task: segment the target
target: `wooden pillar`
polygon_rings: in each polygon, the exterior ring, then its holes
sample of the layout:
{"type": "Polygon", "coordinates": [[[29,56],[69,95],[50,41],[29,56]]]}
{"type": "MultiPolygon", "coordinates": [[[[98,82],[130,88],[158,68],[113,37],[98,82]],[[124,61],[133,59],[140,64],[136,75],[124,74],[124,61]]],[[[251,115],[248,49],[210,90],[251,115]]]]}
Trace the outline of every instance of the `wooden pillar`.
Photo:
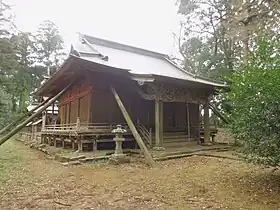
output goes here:
{"type": "Polygon", "coordinates": [[[65,137],[61,136],[62,147],[64,150],[65,146],[65,137]]]}
{"type": "Polygon", "coordinates": [[[54,116],[54,111],[55,103],[53,103],[52,106],[52,116],[54,116]]]}
{"type": "Polygon", "coordinates": [[[31,124],[31,131],[30,140],[32,140],[34,135],[34,125],[31,124]]]}
{"type": "Polygon", "coordinates": [[[157,100],[156,98],[155,103],[155,138],[155,146],[158,147],[162,147],[163,145],[163,102],[161,100],[157,100]]]}
{"type": "Polygon", "coordinates": [[[81,135],[77,136],[78,150],[78,152],[82,152],[83,150],[83,137],[84,136],[81,135]]]}
{"type": "Polygon", "coordinates": [[[83,144],[81,139],[78,139],[78,151],[81,152],[83,151],[83,144]]]}
{"type": "Polygon", "coordinates": [[[93,148],[92,146],[93,152],[96,152],[97,148],[97,141],[96,136],[93,140],[93,148]]]}
{"type": "Polygon", "coordinates": [[[76,131],[79,132],[81,127],[80,119],[81,118],[77,117],[76,124],[76,131]]]}
{"type": "Polygon", "coordinates": [[[210,142],[210,129],[209,114],[209,102],[207,101],[204,106],[204,144],[209,144],[210,142]]]}
{"type": "Polygon", "coordinates": [[[191,132],[190,128],[191,130],[190,125],[190,115],[189,108],[189,104],[187,101],[186,107],[187,111],[186,109],[187,113],[187,133],[190,141],[191,137],[191,132]]]}
{"type": "Polygon", "coordinates": [[[162,142],[161,141],[162,146],[164,142],[162,141],[164,141],[164,137],[163,124],[163,115],[164,117],[163,108],[163,101],[160,101],[160,138],[162,142]]]}
{"type": "Polygon", "coordinates": [[[54,147],[57,147],[57,138],[55,137],[54,136],[53,141],[54,147]]]}
{"type": "Polygon", "coordinates": [[[71,138],[72,150],[75,151],[76,149],[75,143],[75,139],[71,138]]]}
{"type": "Polygon", "coordinates": [[[42,126],[41,130],[43,131],[45,129],[46,121],[46,114],[47,113],[43,112],[42,121],[42,126]]]}
{"type": "Polygon", "coordinates": [[[34,133],[34,138],[37,142],[37,125],[34,125],[34,131],[33,129],[34,133]]]}

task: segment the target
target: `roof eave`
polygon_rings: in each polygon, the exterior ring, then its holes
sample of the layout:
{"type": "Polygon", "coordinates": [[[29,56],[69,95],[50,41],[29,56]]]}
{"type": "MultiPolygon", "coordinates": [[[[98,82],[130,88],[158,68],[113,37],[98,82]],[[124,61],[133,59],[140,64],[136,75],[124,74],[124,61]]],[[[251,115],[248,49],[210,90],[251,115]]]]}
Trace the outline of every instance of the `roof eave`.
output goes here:
{"type": "Polygon", "coordinates": [[[221,82],[208,78],[203,77],[201,76],[195,75],[185,70],[173,62],[167,57],[164,57],[164,59],[175,67],[187,74],[191,76],[195,79],[195,82],[201,83],[203,84],[210,85],[221,88],[226,88],[229,87],[225,84],[221,82]],[[197,79],[201,79],[203,81],[197,81],[197,79]]]}
{"type": "Polygon", "coordinates": [[[64,72],[62,71],[67,69],[68,68],[64,68],[69,64],[69,62],[71,59],[72,55],[70,53],[63,63],[55,73],[44,83],[35,91],[34,90],[34,94],[39,95],[43,92],[45,87],[56,77],[58,77],[56,76],[62,73],[60,72],[64,72]]]}

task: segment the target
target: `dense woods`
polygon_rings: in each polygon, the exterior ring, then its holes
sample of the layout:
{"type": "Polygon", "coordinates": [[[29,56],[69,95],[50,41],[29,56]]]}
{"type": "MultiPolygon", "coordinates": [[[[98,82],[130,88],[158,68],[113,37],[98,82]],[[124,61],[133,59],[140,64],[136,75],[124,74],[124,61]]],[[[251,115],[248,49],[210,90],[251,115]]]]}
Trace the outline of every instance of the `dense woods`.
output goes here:
{"type": "Polygon", "coordinates": [[[180,0],[178,3],[178,12],[184,17],[181,23],[181,31],[179,35],[174,35],[177,41],[180,53],[183,59],[178,62],[187,70],[199,75],[226,81],[230,88],[230,92],[221,94],[213,101],[222,113],[226,114],[230,119],[231,124],[229,125],[236,139],[237,144],[241,146],[241,154],[247,160],[266,165],[278,167],[280,160],[280,134],[279,129],[280,118],[279,114],[280,88],[280,68],[279,64],[280,50],[280,41],[279,37],[280,23],[280,4],[278,0],[180,0]]]}
{"type": "Polygon", "coordinates": [[[12,8],[1,0],[0,11],[0,127],[1,127],[18,116],[25,112],[29,103],[37,100],[35,96],[31,94],[41,83],[44,79],[54,72],[60,64],[64,55],[63,50],[63,41],[55,24],[50,21],[45,21],[40,24],[36,33],[25,32],[19,31],[14,23],[11,11],[12,8]]]}

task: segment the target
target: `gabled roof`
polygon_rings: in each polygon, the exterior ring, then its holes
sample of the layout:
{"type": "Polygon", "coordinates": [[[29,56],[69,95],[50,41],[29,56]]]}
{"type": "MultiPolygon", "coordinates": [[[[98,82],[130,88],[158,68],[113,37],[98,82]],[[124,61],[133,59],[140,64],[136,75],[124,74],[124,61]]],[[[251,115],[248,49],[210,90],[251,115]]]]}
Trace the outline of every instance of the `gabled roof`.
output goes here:
{"type": "Polygon", "coordinates": [[[79,34],[79,41],[72,46],[72,53],[73,53],[81,58],[92,62],[119,69],[124,69],[128,70],[132,77],[136,75],[138,76],[136,77],[150,75],[160,76],[194,82],[200,83],[213,86],[220,87],[225,87],[227,86],[223,83],[206,78],[200,77],[192,74],[186,71],[171,61],[168,57],[168,55],[123,44],[90,36],[82,34],[79,34]]]}
{"type": "Polygon", "coordinates": [[[66,85],[75,80],[75,76],[79,76],[78,70],[79,66],[86,66],[93,71],[106,72],[125,75],[133,80],[141,82],[152,82],[156,80],[174,81],[177,82],[178,80],[185,85],[194,84],[207,86],[213,88],[218,87],[223,88],[228,86],[223,83],[194,75],[181,68],[170,60],[167,55],[160,53],[131,46],[82,34],[79,34],[79,38],[76,43],[71,46],[71,51],[68,57],[58,71],[41,86],[36,92],[37,94],[45,96],[50,96],[56,93],[66,85]]]}

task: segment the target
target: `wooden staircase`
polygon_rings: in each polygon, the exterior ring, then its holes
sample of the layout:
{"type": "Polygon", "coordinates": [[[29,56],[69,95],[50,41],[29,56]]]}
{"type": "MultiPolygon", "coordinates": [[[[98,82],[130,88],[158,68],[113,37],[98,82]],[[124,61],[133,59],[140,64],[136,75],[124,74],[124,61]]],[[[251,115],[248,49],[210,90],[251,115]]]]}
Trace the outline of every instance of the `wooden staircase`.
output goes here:
{"type": "MultiPolygon", "coordinates": [[[[191,143],[196,142],[195,138],[190,138],[189,135],[188,136],[186,132],[165,132],[163,138],[163,147],[167,147],[165,148],[172,147],[182,147],[187,146],[191,143]]],[[[152,148],[154,146],[153,144],[155,141],[155,133],[153,133],[151,129],[148,130],[144,125],[139,122],[137,122],[137,129],[142,139],[148,148],[152,148]]]]}
{"type": "Polygon", "coordinates": [[[187,146],[194,141],[195,141],[195,139],[191,139],[186,133],[187,132],[166,132],[164,133],[163,142],[163,147],[167,147],[165,148],[172,147],[180,147],[187,146]]]}
{"type": "Polygon", "coordinates": [[[152,133],[151,129],[149,130],[142,124],[139,122],[137,122],[137,130],[139,133],[139,134],[144,142],[148,148],[151,148],[152,146],[152,133]]]}

